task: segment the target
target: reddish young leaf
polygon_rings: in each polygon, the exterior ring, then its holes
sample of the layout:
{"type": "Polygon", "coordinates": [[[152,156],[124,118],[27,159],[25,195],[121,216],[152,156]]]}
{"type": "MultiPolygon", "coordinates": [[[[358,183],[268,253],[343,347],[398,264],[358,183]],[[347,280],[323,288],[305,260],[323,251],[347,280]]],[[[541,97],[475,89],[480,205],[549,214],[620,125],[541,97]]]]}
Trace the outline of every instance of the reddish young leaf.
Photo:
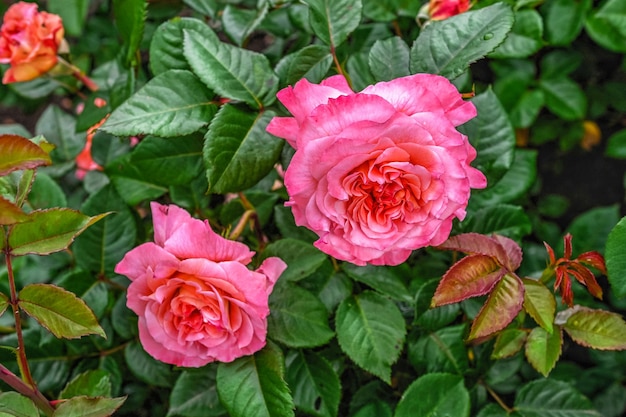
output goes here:
{"type": "Polygon", "coordinates": [[[466,233],[451,237],[437,248],[444,249],[453,250],[469,254],[477,254],[488,255],[496,258],[501,265],[507,268],[512,272],[516,270],[521,263],[522,257],[522,251],[518,244],[514,241],[508,238],[498,235],[488,236],[477,233],[466,233]]]}
{"type": "Polygon", "coordinates": [[[12,171],[24,169],[32,169],[44,165],[51,165],[51,160],[49,154],[39,146],[28,139],[17,135],[0,135],[0,175],[6,175],[12,171]]]}
{"type": "Polygon", "coordinates": [[[0,225],[9,225],[27,221],[29,218],[27,214],[23,212],[20,208],[11,202],[1,197],[0,198],[0,225]]]}
{"type": "Polygon", "coordinates": [[[483,339],[503,329],[515,318],[522,308],[524,297],[524,286],[520,278],[511,274],[506,274],[496,285],[478,314],[474,320],[468,339],[471,340],[483,339]]]}
{"type": "Polygon", "coordinates": [[[606,311],[577,306],[576,310],[570,309],[569,312],[574,311],[567,319],[563,328],[575,342],[583,346],[601,350],[626,350],[626,323],[622,317],[618,314],[606,311]]]}
{"type": "Polygon", "coordinates": [[[493,257],[481,254],[476,254],[465,257],[453,265],[443,276],[436,290],[431,303],[431,307],[435,307],[443,305],[458,302],[473,297],[483,295],[489,293],[506,272],[493,257]]]}
{"type": "Polygon", "coordinates": [[[507,237],[493,234],[493,239],[499,243],[503,247],[506,252],[507,256],[507,262],[503,264],[512,272],[518,269],[521,264],[523,257],[522,250],[518,243],[511,239],[507,237]]]}
{"type": "Polygon", "coordinates": [[[581,263],[586,266],[590,266],[599,270],[602,274],[607,275],[607,271],[606,269],[604,257],[599,253],[595,251],[590,251],[579,255],[576,259],[581,263]]]}

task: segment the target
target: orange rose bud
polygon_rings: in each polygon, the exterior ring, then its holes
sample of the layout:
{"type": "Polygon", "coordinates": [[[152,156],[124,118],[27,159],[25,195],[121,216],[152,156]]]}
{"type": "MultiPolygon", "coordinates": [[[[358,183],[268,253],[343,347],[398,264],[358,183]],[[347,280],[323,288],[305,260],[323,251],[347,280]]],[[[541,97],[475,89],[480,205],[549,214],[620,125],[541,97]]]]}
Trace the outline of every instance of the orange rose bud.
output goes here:
{"type": "Polygon", "coordinates": [[[431,20],[443,20],[456,15],[466,12],[471,7],[470,0],[430,0],[428,8],[428,14],[431,20]]]}
{"type": "Polygon", "coordinates": [[[33,80],[52,69],[57,64],[57,52],[64,39],[64,30],[61,19],[58,15],[38,11],[38,7],[35,3],[18,2],[10,7],[4,15],[3,23],[0,29],[0,63],[9,64],[10,68],[5,73],[2,80],[3,84],[33,80]]]}

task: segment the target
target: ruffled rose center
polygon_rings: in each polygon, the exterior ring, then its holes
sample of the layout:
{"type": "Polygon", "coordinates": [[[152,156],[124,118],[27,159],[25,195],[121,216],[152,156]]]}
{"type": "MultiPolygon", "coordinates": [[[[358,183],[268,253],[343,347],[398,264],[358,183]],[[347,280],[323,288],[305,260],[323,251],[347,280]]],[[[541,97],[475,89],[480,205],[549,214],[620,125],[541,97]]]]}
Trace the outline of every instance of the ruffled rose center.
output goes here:
{"type": "Polygon", "coordinates": [[[342,185],[349,197],[346,206],[347,214],[353,227],[358,227],[367,234],[384,234],[397,231],[403,224],[417,222],[427,217],[433,201],[441,195],[440,186],[433,175],[437,171],[423,165],[425,161],[414,157],[404,149],[396,148],[377,152],[373,158],[361,164],[343,178],[342,185]]]}
{"type": "Polygon", "coordinates": [[[213,346],[220,343],[234,333],[242,333],[244,339],[250,340],[253,330],[249,320],[241,308],[245,300],[242,294],[229,284],[215,280],[200,279],[186,275],[182,277],[175,277],[169,280],[167,285],[159,287],[155,295],[159,305],[157,313],[166,327],[165,330],[182,345],[195,342],[199,342],[207,346],[213,346]]]}

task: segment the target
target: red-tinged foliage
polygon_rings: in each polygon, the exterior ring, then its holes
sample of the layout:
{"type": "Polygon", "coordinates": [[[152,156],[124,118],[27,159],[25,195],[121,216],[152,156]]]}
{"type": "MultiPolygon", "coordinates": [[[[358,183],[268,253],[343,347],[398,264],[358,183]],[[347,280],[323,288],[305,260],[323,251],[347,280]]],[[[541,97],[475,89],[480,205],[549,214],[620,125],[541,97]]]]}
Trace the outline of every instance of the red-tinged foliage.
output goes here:
{"type": "Polygon", "coordinates": [[[0,135],[0,175],[6,175],[15,170],[32,169],[40,166],[51,165],[51,160],[49,154],[39,146],[28,139],[18,135],[5,134],[7,135],[0,135]]]}
{"type": "Polygon", "coordinates": [[[490,292],[497,283],[507,272],[494,258],[487,255],[480,254],[476,254],[465,257],[453,265],[446,273],[443,277],[438,286],[431,302],[431,306],[435,307],[447,304],[459,302],[468,298],[484,295],[490,292]]]}
{"type": "Polygon", "coordinates": [[[603,256],[599,253],[594,251],[590,252],[586,252],[571,260],[572,254],[572,235],[568,233],[564,237],[564,256],[556,260],[555,252],[548,244],[544,242],[550,261],[547,270],[556,276],[554,287],[555,290],[560,289],[562,301],[570,307],[573,307],[573,294],[570,277],[574,277],[579,282],[584,285],[593,296],[599,299],[603,298],[603,291],[597,282],[593,273],[588,267],[591,266],[606,274],[606,268],[603,256]]]}
{"type": "Polygon", "coordinates": [[[437,248],[462,252],[469,255],[476,254],[481,254],[493,257],[502,265],[510,271],[514,271],[520,266],[522,258],[522,251],[518,244],[513,240],[503,236],[496,235],[488,236],[476,233],[465,233],[450,238],[437,248]]]}
{"type": "Polygon", "coordinates": [[[522,309],[524,298],[524,285],[521,279],[513,274],[505,274],[503,278],[499,280],[475,319],[472,325],[468,339],[469,340],[481,341],[486,338],[503,329],[511,323],[522,309]]]}

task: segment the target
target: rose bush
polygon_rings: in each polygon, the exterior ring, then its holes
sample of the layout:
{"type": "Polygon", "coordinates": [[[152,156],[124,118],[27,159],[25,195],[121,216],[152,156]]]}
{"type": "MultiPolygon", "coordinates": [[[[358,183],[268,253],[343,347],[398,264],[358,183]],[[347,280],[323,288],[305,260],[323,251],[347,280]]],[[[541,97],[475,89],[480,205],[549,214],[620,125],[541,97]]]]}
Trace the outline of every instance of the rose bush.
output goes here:
{"type": "Polygon", "coordinates": [[[471,7],[470,0],[431,0],[428,4],[428,14],[431,20],[442,20],[466,12],[471,7]]]}
{"type": "Polygon", "coordinates": [[[10,7],[5,14],[2,26],[0,30],[0,63],[10,64],[10,68],[4,73],[2,82],[5,84],[32,80],[51,70],[58,63],[57,52],[64,39],[64,30],[61,18],[57,15],[45,12],[39,12],[37,4],[33,3],[18,2],[10,7]]]}
{"type": "Polygon", "coordinates": [[[317,86],[304,79],[278,93],[278,97],[294,117],[275,117],[268,126],[268,132],[286,139],[296,151],[285,174],[285,183],[290,199],[287,205],[291,206],[297,224],[313,230],[319,237],[314,246],[336,258],[357,264],[396,265],[404,262],[414,249],[441,244],[448,238],[454,218],[463,219],[471,188],[485,188],[487,179],[482,173],[469,165],[477,154],[465,136],[454,128],[477,115],[473,103],[464,101],[455,87],[444,77],[426,74],[418,74],[369,86],[359,93],[354,93],[342,75],[332,76],[317,86]]]}
{"type": "Polygon", "coordinates": [[[254,254],[243,244],[225,239],[214,233],[208,222],[194,219],[184,210],[176,206],[167,206],[151,203],[154,228],[154,242],[144,243],[126,254],[116,267],[116,272],[127,276],[132,282],[128,288],[127,304],[139,317],[139,336],[145,350],[155,358],[167,363],[188,367],[199,367],[214,361],[230,362],[239,357],[257,352],[265,345],[267,325],[266,318],[269,313],[268,298],[276,281],[287,265],[276,257],[266,259],[255,272],[247,268],[254,254]]]}

